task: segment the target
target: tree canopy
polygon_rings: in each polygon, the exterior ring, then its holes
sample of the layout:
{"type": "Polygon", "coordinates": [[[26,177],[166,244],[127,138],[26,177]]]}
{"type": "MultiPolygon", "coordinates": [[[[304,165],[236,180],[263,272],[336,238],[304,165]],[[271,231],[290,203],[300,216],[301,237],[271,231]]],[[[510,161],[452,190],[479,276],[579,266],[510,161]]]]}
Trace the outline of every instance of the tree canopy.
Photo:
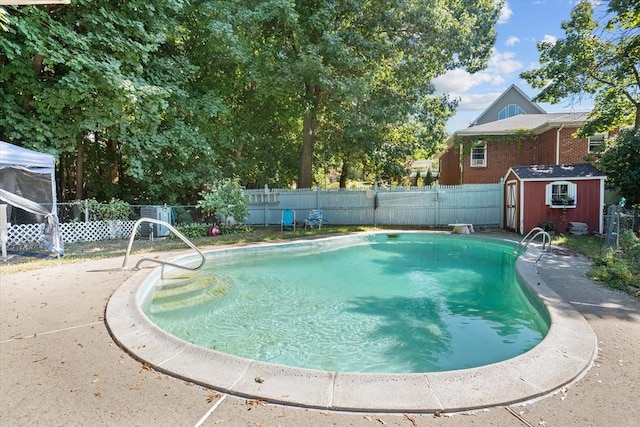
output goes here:
{"type": "Polygon", "coordinates": [[[570,20],[563,23],[562,27],[565,31],[565,38],[552,42],[539,43],[541,67],[521,74],[534,87],[542,89],[536,100],[556,103],[565,98],[587,94],[595,96],[594,108],[589,117],[589,121],[578,133],[583,136],[619,128],[624,130],[609,142],[599,159],[599,164],[607,173],[609,182],[615,185],[631,205],[640,203],[640,168],[638,152],[640,148],[640,6],[638,2],[629,0],[612,0],[601,5],[600,9],[596,9],[590,0],[582,0],[573,9],[570,20]]]}
{"type": "Polygon", "coordinates": [[[582,0],[573,8],[570,20],[563,22],[562,27],[565,32],[565,38],[552,42],[542,42],[537,46],[540,53],[540,68],[524,72],[520,75],[533,86],[542,90],[534,100],[555,103],[571,97],[588,94],[595,96],[595,107],[590,115],[590,120],[581,131],[581,135],[588,135],[626,125],[633,125],[635,129],[640,129],[640,13],[638,3],[630,0],[613,0],[602,4],[597,18],[593,3],[588,0],[582,0]]]}
{"type": "Polygon", "coordinates": [[[390,179],[402,174],[405,159],[417,150],[436,151],[445,139],[444,123],[455,112],[456,100],[434,95],[433,78],[455,67],[474,72],[485,67],[495,39],[494,27],[503,2],[492,0],[458,0],[392,1],[245,0],[75,0],[69,5],[7,6],[0,14],[0,97],[0,139],[57,155],[60,199],[95,198],[103,201],[113,198],[142,203],[193,203],[211,182],[232,178],[246,187],[312,185],[315,171],[366,168],[378,179],[390,179]]]}

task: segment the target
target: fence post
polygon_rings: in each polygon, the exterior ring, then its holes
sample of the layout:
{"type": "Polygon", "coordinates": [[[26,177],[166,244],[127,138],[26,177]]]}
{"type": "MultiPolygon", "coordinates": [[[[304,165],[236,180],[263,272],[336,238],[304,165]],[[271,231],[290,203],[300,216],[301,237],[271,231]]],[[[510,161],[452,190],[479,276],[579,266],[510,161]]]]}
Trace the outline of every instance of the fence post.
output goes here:
{"type": "Polygon", "coordinates": [[[435,210],[434,227],[437,227],[439,224],[439,192],[440,188],[439,181],[440,180],[436,179],[435,184],[435,210]]]}
{"type": "Polygon", "coordinates": [[[377,217],[376,215],[379,201],[378,198],[378,194],[379,188],[377,180],[376,180],[373,187],[374,193],[373,214],[373,219],[374,227],[377,227],[377,217]]]}
{"type": "Polygon", "coordinates": [[[263,200],[264,221],[264,225],[266,228],[268,224],[267,215],[268,211],[267,207],[268,203],[268,199],[266,195],[269,193],[269,189],[268,184],[265,184],[264,189],[265,196],[263,200]]]}
{"type": "Polygon", "coordinates": [[[504,229],[504,225],[505,205],[505,181],[504,177],[501,177],[500,182],[501,186],[500,187],[500,210],[499,223],[500,229],[504,229]]]}
{"type": "Polygon", "coordinates": [[[88,223],[89,221],[89,214],[88,199],[86,199],[84,200],[84,204],[85,222],[88,223]]]}
{"type": "Polygon", "coordinates": [[[1,243],[2,259],[4,263],[8,261],[7,249],[8,233],[8,229],[11,225],[7,219],[7,204],[0,204],[0,239],[1,243]]]}

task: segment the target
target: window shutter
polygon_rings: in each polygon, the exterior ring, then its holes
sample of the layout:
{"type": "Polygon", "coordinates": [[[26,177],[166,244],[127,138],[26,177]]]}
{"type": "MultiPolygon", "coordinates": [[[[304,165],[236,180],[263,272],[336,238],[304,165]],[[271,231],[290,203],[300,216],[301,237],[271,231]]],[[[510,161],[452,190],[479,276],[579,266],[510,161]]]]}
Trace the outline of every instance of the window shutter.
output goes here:
{"type": "Polygon", "coordinates": [[[552,197],[552,193],[553,183],[550,183],[545,186],[545,204],[547,205],[551,205],[552,197]]]}
{"type": "Polygon", "coordinates": [[[577,205],[578,202],[577,197],[577,184],[573,183],[569,183],[568,188],[568,195],[574,199],[574,205],[577,205]]]}

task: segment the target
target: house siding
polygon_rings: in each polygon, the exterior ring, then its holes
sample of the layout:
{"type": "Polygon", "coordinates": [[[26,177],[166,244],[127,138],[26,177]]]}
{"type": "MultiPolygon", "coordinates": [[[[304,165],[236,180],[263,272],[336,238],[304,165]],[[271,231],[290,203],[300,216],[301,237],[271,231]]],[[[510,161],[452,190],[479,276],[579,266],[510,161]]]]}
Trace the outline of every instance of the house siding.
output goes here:
{"type": "Polygon", "coordinates": [[[575,208],[552,208],[545,204],[545,188],[551,181],[524,181],[524,204],[518,208],[525,212],[523,223],[524,232],[534,227],[540,226],[542,221],[550,221],[554,223],[554,230],[558,232],[567,232],[570,221],[583,222],[588,225],[589,232],[598,232],[600,228],[600,187],[600,180],[582,180],[574,181],[577,185],[577,199],[575,208]]]}

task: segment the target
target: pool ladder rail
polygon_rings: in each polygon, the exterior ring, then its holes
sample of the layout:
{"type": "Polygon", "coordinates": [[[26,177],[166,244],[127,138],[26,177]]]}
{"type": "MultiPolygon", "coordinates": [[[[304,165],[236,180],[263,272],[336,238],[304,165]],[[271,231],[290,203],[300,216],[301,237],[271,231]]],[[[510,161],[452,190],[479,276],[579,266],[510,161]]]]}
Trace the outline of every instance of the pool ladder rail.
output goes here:
{"type": "Polygon", "coordinates": [[[140,265],[144,262],[151,262],[160,264],[162,268],[161,273],[161,277],[164,278],[164,268],[167,266],[194,271],[199,269],[205,264],[205,255],[190,241],[181,233],[170,224],[164,221],[145,217],[140,219],[134,224],[128,246],[121,269],[126,269],[127,263],[135,237],[137,229],[141,223],[145,222],[157,224],[165,226],[186,244],[200,255],[201,261],[199,265],[195,267],[191,267],[151,258],[142,258],[135,264],[135,269],[140,269],[140,265]]]}
{"type": "Polygon", "coordinates": [[[542,236],[542,251],[540,255],[536,261],[536,263],[540,261],[545,252],[549,252],[551,249],[551,239],[549,233],[543,229],[539,227],[534,227],[519,242],[514,246],[513,253],[516,258],[526,251],[527,248],[530,243],[535,240],[538,236],[542,236]]]}

